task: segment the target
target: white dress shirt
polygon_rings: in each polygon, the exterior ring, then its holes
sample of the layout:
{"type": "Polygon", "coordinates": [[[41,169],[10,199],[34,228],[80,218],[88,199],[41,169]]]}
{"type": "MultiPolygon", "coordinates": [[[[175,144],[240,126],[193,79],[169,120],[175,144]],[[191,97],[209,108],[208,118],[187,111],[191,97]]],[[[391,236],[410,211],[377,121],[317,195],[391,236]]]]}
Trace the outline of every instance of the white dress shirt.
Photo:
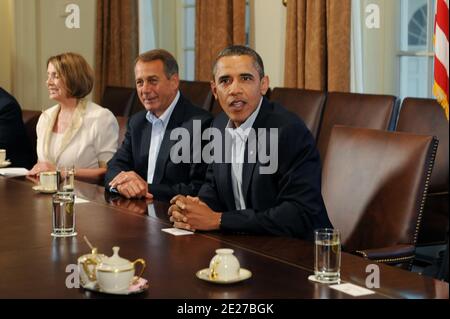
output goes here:
{"type": "Polygon", "coordinates": [[[172,113],[180,97],[180,92],[178,91],[176,96],[170,105],[159,118],[155,116],[152,112],[148,111],[146,117],[146,118],[152,125],[151,137],[150,144],[149,152],[148,161],[147,184],[151,184],[153,181],[156,163],[158,156],[162,140],[164,136],[166,128],[170,119],[172,113]]]}
{"type": "Polygon", "coordinates": [[[242,172],[245,155],[246,142],[250,133],[250,131],[259,112],[263,100],[262,97],[257,108],[251,115],[250,115],[246,121],[236,128],[231,120],[229,120],[227,125],[226,130],[231,136],[231,178],[233,193],[237,210],[241,210],[246,209],[245,198],[242,188],[242,172]]]}

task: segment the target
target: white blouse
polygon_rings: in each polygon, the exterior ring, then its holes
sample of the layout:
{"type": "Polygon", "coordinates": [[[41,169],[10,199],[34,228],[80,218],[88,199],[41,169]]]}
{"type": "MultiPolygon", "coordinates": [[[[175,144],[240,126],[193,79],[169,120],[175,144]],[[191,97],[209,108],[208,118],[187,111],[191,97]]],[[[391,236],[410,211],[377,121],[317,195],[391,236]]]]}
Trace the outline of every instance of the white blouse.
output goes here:
{"type": "Polygon", "coordinates": [[[119,127],[116,118],[109,110],[94,103],[82,99],[77,106],[72,117],[71,123],[64,133],[62,133],[61,142],[54,141],[55,135],[52,131],[60,108],[59,104],[54,106],[42,113],[36,126],[37,138],[37,152],[39,161],[46,161],[58,166],[68,166],[75,165],[75,168],[93,168],[106,167],[106,163],[110,160],[117,150],[118,144],[119,127]],[[57,149],[50,150],[56,146],[57,149]]]}

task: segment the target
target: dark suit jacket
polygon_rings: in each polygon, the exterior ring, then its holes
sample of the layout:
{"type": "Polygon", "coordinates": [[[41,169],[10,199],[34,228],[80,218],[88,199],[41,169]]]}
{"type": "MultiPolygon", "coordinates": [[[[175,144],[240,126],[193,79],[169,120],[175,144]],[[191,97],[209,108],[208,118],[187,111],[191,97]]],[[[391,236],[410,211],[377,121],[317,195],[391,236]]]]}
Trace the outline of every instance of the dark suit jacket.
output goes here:
{"type": "MultiPolygon", "coordinates": [[[[278,128],[278,170],[273,174],[261,174],[260,169],[263,165],[257,160],[255,164],[247,161],[243,164],[242,183],[243,192],[247,209],[243,210],[236,210],[231,181],[231,163],[213,163],[209,165],[206,176],[206,182],[200,190],[198,196],[214,210],[223,213],[221,221],[221,230],[236,232],[296,237],[308,239],[312,239],[314,229],[324,227],[331,227],[321,195],[321,168],[319,155],[315,145],[315,141],[303,122],[295,115],[287,111],[279,105],[270,102],[264,98],[260,111],[253,125],[260,146],[262,138],[258,133],[258,129],[278,128]]],[[[229,118],[222,112],[213,122],[213,126],[223,132],[229,118]]],[[[266,143],[265,154],[269,154],[269,143],[266,143]]],[[[247,154],[250,137],[245,152],[247,154]]],[[[259,148],[256,152],[260,153],[263,149],[259,148]]],[[[270,135],[266,134],[266,141],[270,135]]]]}
{"type": "MultiPolygon", "coordinates": [[[[193,138],[193,120],[200,120],[202,125],[200,130],[207,128],[211,123],[212,118],[209,113],[193,105],[181,95],[179,100],[174,109],[169,120],[160,148],[157,159],[153,181],[149,186],[149,192],[153,194],[154,198],[161,201],[167,201],[177,194],[191,195],[195,196],[204,180],[207,165],[202,162],[198,163],[192,163],[192,140],[191,141],[191,163],[175,163],[170,160],[170,155],[171,147],[178,142],[170,140],[170,134],[173,129],[180,127],[186,128],[193,138]]],[[[105,186],[108,191],[109,187],[108,183],[118,174],[122,171],[126,171],[133,170],[145,180],[147,179],[148,161],[152,127],[151,123],[146,118],[147,111],[144,110],[132,116],[128,123],[127,130],[123,144],[118,150],[114,156],[108,163],[108,167],[105,179],[105,186]]]]}
{"type": "Polygon", "coordinates": [[[13,167],[24,167],[29,169],[32,167],[36,160],[35,152],[33,151],[23,123],[21,109],[16,99],[3,89],[0,86],[0,149],[6,149],[6,155],[9,160],[11,160],[13,167]]]}

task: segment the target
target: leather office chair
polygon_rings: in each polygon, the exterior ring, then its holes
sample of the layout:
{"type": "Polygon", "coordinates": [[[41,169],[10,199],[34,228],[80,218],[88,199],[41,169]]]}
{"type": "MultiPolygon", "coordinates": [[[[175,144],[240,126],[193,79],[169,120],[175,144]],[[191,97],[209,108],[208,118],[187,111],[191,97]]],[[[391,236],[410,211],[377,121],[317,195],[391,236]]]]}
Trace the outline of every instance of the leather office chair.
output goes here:
{"type": "Polygon", "coordinates": [[[317,142],[318,148],[323,162],[326,156],[328,143],[333,125],[339,125],[384,130],[388,130],[395,121],[395,115],[396,97],[387,95],[375,95],[350,93],[330,92],[327,96],[321,124],[320,125],[319,134],[317,142]]]}
{"type": "Polygon", "coordinates": [[[418,134],[427,134],[436,136],[439,140],[439,145],[436,156],[435,164],[431,178],[427,200],[425,204],[423,224],[418,241],[419,245],[444,244],[446,241],[446,236],[449,224],[449,126],[442,108],[434,99],[407,98],[403,101],[400,113],[399,120],[397,126],[397,131],[406,132],[410,132],[418,134]]]}
{"type": "Polygon", "coordinates": [[[181,93],[189,100],[194,104],[208,111],[210,111],[212,99],[212,95],[211,90],[210,83],[206,81],[190,81],[180,80],[180,84],[179,88],[181,93]]]}
{"type": "Polygon", "coordinates": [[[37,153],[36,151],[37,141],[36,126],[40,116],[42,113],[41,111],[27,110],[22,110],[22,117],[25,127],[33,152],[34,152],[33,157],[35,159],[35,163],[37,160],[37,153]]]}
{"type": "Polygon", "coordinates": [[[332,130],[322,174],[322,193],[329,217],[334,227],[340,229],[344,250],[376,261],[394,264],[402,263],[409,269],[414,258],[415,248],[423,214],[423,205],[425,201],[438,142],[432,136],[339,126],[335,126],[332,130]]]}
{"type": "Polygon", "coordinates": [[[129,116],[131,110],[130,101],[132,98],[133,94],[136,90],[135,88],[123,87],[110,86],[106,86],[102,97],[101,106],[102,106],[110,110],[114,115],[119,116],[129,116]]]}
{"type": "Polygon", "coordinates": [[[117,122],[118,120],[119,130],[119,134],[118,147],[120,148],[124,140],[126,131],[127,129],[128,117],[118,116],[116,116],[117,122]]]}
{"type": "Polygon", "coordinates": [[[271,96],[271,100],[279,103],[292,112],[298,115],[303,120],[315,139],[317,138],[319,130],[320,120],[321,120],[324,107],[324,103],[326,98],[326,93],[322,91],[308,90],[292,88],[283,88],[277,87],[273,89],[271,96]]]}

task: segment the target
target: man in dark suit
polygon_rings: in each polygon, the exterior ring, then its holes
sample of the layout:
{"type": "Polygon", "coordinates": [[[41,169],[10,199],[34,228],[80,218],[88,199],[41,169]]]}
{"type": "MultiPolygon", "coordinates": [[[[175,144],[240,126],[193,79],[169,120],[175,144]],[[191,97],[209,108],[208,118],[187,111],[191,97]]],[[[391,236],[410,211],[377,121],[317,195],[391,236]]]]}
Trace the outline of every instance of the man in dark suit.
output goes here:
{"type": "Polygon", "coordinates": [[[211,84],[214,95],[224,110],[213,122],[213,127],[219,130],[226,145],[227,134],[231,134],[229,147],[222,148],[231,161],[214,162],[209,165],[206,176],[206,182],[199,191],[198,197],[177,196],[171,200],[172,205],[169,209],[170,218],[175,227],[193,230],[218,230],[242,233],[264,234],[312,239],[314,228],[331,227],[321,195],[321,168],[319,155],[312,136],[304,124],[298,117],[263,97],[269,86],[268,77],[264,75],[264,68],[262,60],[256,52],[249,48],[241,46],[232,46],[223,50],[216,60],[213,72],[214,80],[211,84]],[[269,154],[270,161],[264,161],[264,154],[269,154]]]}
{"type": "MultiPolygon", "coordinates": [[[[170,139],[171,132],[175,129],[185,128],[193,137],[193,131],[197,125],[201,131],[210,125],[212,118],[209,113],[195,106],[182,96],[178,89],[179,85],[178,66],[176,61],[170,53],[164,50],[153,50],[142,54],[137,58],[135,66],[135,73],[137,92],[140,99],[146,110],[139,112],[130,118],[123,144],[109,162],[105,180],[107,190],[119,193],[128,198],[154,198],[158,200],[167,201],[177,194],[196,195],[203,181],[206,170],[206,163],[196,161],[175,163],[170,156],[171,148],[179,141],[170,139]]],[[[193,158],[195,149],[191,141],[191,154],[193,158]]]]}
{"type": "Polygon", "coordinates": [[[31,144],[27,135],[23,121],[21,108],[15,98],[2,88],[0,86],[0,149],[6,149],[6,156],[11,161],[11,165],[15,167],[20,167],[31,168],[36,160],[35,152],[31,149],[31,144]]]}

